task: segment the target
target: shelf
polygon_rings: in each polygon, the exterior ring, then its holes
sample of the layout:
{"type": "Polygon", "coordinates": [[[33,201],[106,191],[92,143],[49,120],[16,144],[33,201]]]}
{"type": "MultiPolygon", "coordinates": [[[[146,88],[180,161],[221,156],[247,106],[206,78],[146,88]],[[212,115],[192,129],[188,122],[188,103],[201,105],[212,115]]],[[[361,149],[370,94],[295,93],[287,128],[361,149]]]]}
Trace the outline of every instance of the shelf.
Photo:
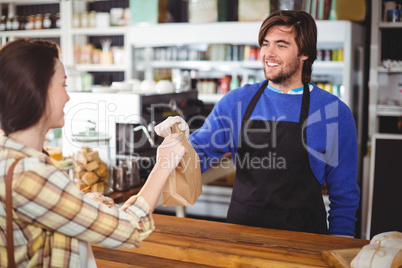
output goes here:
{"type": "Polygon", "coordinates": [[[380,22],[379,24],[379,28],[382,29],[390,29],[401,28],[402,30],[402,22],[380,22]]]}
{"type": "Polygon", "coordinates": [[[398,31],[402,30],[402,22],[390,22],[382,21],[383,13],[383,1],[371,1],[371,23],[370,46],[370,60],[369,81],[368,86],[369,90],[368,117],[368,136],[372,136],[379,131],[380,126],[379,117],[398,117],[402,116],[402,105],[396,105],[399,103],[396,102],[389,105],[379,104],[381,99],[399,100],[400,93],[396,90],[399,90],[399,85],[400,77],[402,74],[402,65],[396,64],[394,68],[385,68],[381,59],[389,57],[383,53],[385,48],[384,45],[387,41],[384,37],[384,33],[387,31],[398,31]]]}
{"type": "Polygon", "coordinates": [[[151,24],[136,24],[129,26],[130,38],[129,43],[136,47],[173,46],[185,44],[224,44],[228,43],[233,44],[243,44],[258,45],[258,32],[262,22],[219,22],[215,23],[201,23],[197,24],[185,23],[173,23],[151,24]]]}
{"type": "MultiPolygon", "coordinates": [[[[261,70],[263,67],[261,61],[213,61],[202,60],[198,61],[154,61],[149,65],[153,68],[171,68],[190,69],[194,69],[204,71],[213,71],[211,70],[227,71],[239,69],[254,69],[261,70]]],[[[328,72],[328,70],[342,70],[344,66],[344,62],[330,61],[316,61],[313,66],[313,70],[316,72],[323,71],[328,72]],[[320,69],[326,69],[324,70],[318,70],[320,69]]],[[[136,68],[141,70],[145,69],[145,63],[137,63],[136,68]]]]}
{"type": "Polygon", "coordinates": [[[123,35],[127,33],[129,29],[129,27],[123,26],[125,27],[116,26],[115,27],[99,28],[73,28],[72,30],[72,34],[75,35],[97,36],[101,36],[118,35],[123,35]]]}
{"type": "Polygon", "coordinates": [[[255,61],[251,61],[252,60],[248,61],[243,61],[242,60],[241,65],[243,68],[254,69],[262,69],[263,67],[262,62],[259,60],[255,61]]]}
{"type": "Polygon", "coordinates": [[[318,68],[333,69],[343,69],[344,67],[344,62],[342,61],[315,61],[313,65],[313,70],[314,72],[314,68],[318,68]]]}
{"type": "MultiPolygon", "coordinates": [[[[261,22],[218,22],[214,23],[201,23],[197,24],[185,23],[142,24],[135,24],[130,26],[130,38],[129,43],[137,47],[168,46],[186,44],[224,44],[228,43],[233,44],[243,44],[258,45],[258,34],[261,26],[261,22]]],[[[337,20],[338,21],[316,21],[318,36],[318,43],[344,43],[348,38],[348,34],[347,29],[350,22],[337,20]]]]}
{"type": "Polygon", "coordinates": [[[383,73],[402,73],[402,67],[399,67],[388,69],[383,66],[379,65],[381,66],[378,66],[378,72],[383,73]]]}
{"type": "Polygon", "coordinates": [[[60,3],[60,0],[34,0],[36,1],[28,0],[0,0],[0,4],[10,4],[25,5],[42,4],[51,4],[60,3]]]}
{"type": "Polygon", "coordinates": [[[90,72],[124,72],[126,69],[127,68],[123,65],[107,64],[77,64],[73,66],[79,71],[90,72]]]}
{"type": "Polygon", "coordinates": [[[198,99],[206,103],[216,103],[225,95],[221,94],[198,94],[198,99]]]}
{"type": "Polygon", "coordinates": [[[191,69],[195,69],[205,71],[217,70],[224,71],[229,71],[235,69],[242,69],[246,68],[253,69],[261,69],[262,65],[260,61],[204,61],[153,61],[150,65],[154,68],[172,68],[191,69]]]}
{"type": "Polygon", "coordinates": [[[402,106],[390,105],[378,105],[377,108],[377,116],[386,116],[393,117],[402,116],[402,106]]]}
{"type": "Polygon", "coordinates": [[[61,35],[61,30],[59,29],[45,29],[43,30],[30,30],[10,31],[4,31],[0,32],[0,37],[4,36],[7,37],[24,37],[41,38],[45,37],[52,38],[52,37],[59,38],[61,35]]]}

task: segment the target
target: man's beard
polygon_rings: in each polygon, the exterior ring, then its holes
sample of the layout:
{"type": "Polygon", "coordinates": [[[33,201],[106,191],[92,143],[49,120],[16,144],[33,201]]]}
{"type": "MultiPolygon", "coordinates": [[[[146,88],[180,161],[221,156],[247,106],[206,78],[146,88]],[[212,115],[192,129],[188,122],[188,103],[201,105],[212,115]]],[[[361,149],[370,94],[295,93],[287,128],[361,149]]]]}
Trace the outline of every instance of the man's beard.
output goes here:
{"type": "Polygon", "coordinates": [[[280,70],[280,72],[275,75],[271,75],[271,76],[268,75],[266,69],[267,67],[264,63],[264,72],[266,79],[274,83],[275,84],[280,84],[285,86],[291,83],[292,81],[293,76],[297,73],[298,73],[300,66],[300,57],[302,56],[297,56],[288,66],[286,70],[284,69],[280,70]]]}

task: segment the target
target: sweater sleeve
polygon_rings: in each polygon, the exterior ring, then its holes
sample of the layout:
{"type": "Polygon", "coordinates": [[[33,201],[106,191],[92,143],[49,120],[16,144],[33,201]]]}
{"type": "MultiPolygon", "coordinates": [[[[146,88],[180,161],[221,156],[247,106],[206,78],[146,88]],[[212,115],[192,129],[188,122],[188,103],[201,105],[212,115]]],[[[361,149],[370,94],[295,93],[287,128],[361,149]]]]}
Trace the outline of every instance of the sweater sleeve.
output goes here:
{"type": "Polygon", "coordinates": [[[209,114],[201,128],[200,128],[190,135],[190,141],[199,156],[200,160],[201,171],[204,172],[210,167],[212,163],[218,161],[225,153],[230,152],[234,153],[234,148],[233,127],[232,123],[234,120],[227,111],[234,105],[230,105],[231,98],[228,93],[216,104],[210,114],[209,114]]]}
{"type": "MultiPolygon", "coordinates": [[[[204,172],[212,165],[210,164],[217,161],[226,153],[230,153],[234,156],[237,150],[239,134],[240,132],[242,121],[245,111],[250,101],[256,92],[265,81],[251,85],[247,84],[240,88],[230,91],[216,104],[211,112],[206,119],[202,127],[190,135],[190,141],[200,157],[201,171],[204,172]]],[[[235,161],[235,156],[232,160],[235,161]]]]}
{"type": "MultiPolygon", "coordinates": [[[[359,204],[360,190],[357,184],[358,156],[357,158],[357,142],[355,122],[353,116],[348,107],[344,103],[339,101],[336,105],[338,109],[331,109],[338,112],[337,116],[338,120],[326,124],[327,140],[327,149],[325,153],[326,166],[325,169],[325,180],[328,191],[330,203],[329,218],[329,233],[333,235],[354,236],[356,217],[356,212],[359,204]]],[[[332,117],[328,109],[326,112],[327,117],[332,117]]]]}

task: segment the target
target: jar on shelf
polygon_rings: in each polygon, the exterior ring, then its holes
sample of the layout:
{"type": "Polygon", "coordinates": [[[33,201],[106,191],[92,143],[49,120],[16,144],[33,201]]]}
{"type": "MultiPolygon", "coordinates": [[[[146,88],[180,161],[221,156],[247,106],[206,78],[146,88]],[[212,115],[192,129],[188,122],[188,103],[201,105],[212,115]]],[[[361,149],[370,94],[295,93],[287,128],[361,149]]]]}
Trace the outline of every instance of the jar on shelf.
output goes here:
{"type": "Polygon", "coordinates": [[[129,25],[131,22],[131,12],[130,8],[125,8],[124,10],[123,17],[124,25],[129,25]]]}
{"type": "Polygon", "coordinates": [[[61,28],[61,24],[60,13],[57,13],[55,17],[55,28],[61,28]]]}
{"type": "Polygon", "coordinates": [[[25,16],[20,16],[19,19],[19,30],[25,30],[26,26],[27,20],[25,16]]]}
{"type": "Polygon", "coordinates": [[[122,8],[111,8],[110,11],[110,25],[113,26],[123,26],[121,25],[120,25],[120,21],[121,21],[123,17],[124,9],[122,8]]]}
{"type": "Polygon", "coordinates": [[[41,14],[37,14],[35,17],[34,25],[34,29],[36,30],[40,30],[43,29],[43,15],[41,14]]]}
{"type": "Polygon", "coordinates": [[[13,17],[12,22],[12,30],[19,30],[20,23],[19,19],[19,15],[18,17],[17,15],[13,17]]]}
{"type": "Polygon", "coordinates": [[[46,13],[43,18],[43,28],[46,29],[50,29],[52,25],[51,15],[50,13],[46,13]]]}
{"type": "Polygon", "coordinates": [[[188,5],[189,15],[189,22],[192,23],[205,23],[216,22],[217,20],[218,15],[217,6],[217,0],[191,0],[188,5]]]}
{"type": "Polygon", "coordinates": [[[80,26],[80,14],[74,14],[73,17],[73,28],[79,28],[80,26]]]}
{"type": "Polygon", "coordinates": [[[34,29],[35,17],[34,15],[30,15],[29,17],[28,15],[26,19],[27,21],[25,25],[25,30],[32,30],[34,29]]]}
{"type": "Polygon", "coordinates": [[[88,14],[88,27],[89,27],[93,28],[96,27],[96,11],[90,11],[88,14]]]}
{"type": "Polygon", "coordinates": [[[4,15],[0,17],[0,31],[5,31],[6,29],[6,18],[4,15]]]}
{"type": "Polygon", "coordinates": [[[80,17],[80,27],[85,28],[87,28],[89,24],[88,16],[88,12],[83,12],[80,17]]]}
{"type": "Polygon", "coordinates": [[[12,17],[8,17],[6,20],[6,29],[7,31],[11,31],[12,29],[12,23],[13,19],[12,17]]]}
{"type": "Polygon", "coordinates": [[[96,123],[89,120],[86,122],[89,124],[85,132],[80,132],[72,135],[72,144],[74,148],[74,180],[81,189],[86,189],[92,192],[100,192],[104,194],[108,194],[112,192],[113,183],[112,182],[112,165],[110,155],[110,137],[103,133],[96,131],[96,123]]]}

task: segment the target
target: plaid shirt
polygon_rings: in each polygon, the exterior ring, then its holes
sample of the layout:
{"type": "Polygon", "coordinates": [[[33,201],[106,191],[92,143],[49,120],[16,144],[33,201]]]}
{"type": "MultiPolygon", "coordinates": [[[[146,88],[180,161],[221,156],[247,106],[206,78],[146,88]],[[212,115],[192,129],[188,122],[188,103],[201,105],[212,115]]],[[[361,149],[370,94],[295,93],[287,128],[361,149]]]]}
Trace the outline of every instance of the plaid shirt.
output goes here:
{"type": "Polygon", "coordinates": [[[0,267],[7,267],[6,239],[5,232],[6,227],[5,200],[5,186],[4,179],[9,168],[16,159],[24,157],[15,167],[12,185],[13,219],[15,254],[15,261],[18,267],[80,267],[80,260],[78,246],[78,240],[94,243],[111,248],[131,248],[140,246],[142,241],[154,230],[154,223],[148,205],[143,197],[138,197],[135,203],[124,212],[117,208],[112,208],[88,199],[84,195],[68,177],[58,163],[39,151],[29,148],[10,139],[0,135],[0,201],[0,267]]]}

